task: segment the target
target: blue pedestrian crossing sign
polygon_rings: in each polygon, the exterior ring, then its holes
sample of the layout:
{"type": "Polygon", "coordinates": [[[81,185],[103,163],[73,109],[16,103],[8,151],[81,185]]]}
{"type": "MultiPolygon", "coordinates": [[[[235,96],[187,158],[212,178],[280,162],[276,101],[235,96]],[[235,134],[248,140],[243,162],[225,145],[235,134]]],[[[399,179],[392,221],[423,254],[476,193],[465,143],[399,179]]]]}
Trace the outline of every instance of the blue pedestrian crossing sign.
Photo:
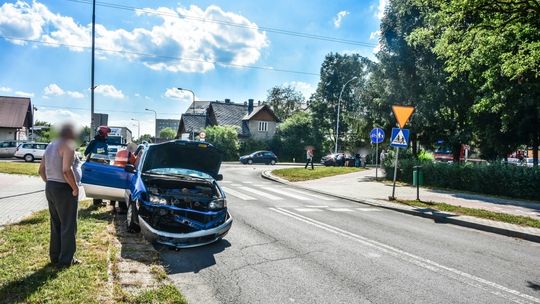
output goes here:
{"type": "Polygon", "coordinates": [[[384,130],[383,130],[380,128],[375,128],[371,130],[370,134],[371,142],[375,144],[383,142],[384,140],[385,135],[384,130]]]}
{"type": "Polygon", "coordinates": [[[390,140],[390,145],[394,147],[401,148],[407,148],[409,140],[409,129],[393,128],[390,140]]]}

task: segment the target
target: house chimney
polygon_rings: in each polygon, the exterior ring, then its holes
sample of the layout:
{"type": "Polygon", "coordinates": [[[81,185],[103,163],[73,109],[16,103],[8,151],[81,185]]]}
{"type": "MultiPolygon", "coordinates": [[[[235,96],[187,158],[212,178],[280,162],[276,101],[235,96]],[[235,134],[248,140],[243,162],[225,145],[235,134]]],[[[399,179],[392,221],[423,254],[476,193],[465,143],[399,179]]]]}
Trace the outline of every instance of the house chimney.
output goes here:
{"type": "Polygon", "coordinates": [[[254,104],[254,100],[252,99],[248,99],[248,115],[252,113],[253,111],[254,104]]]}
{"type": "Polygon", "coordinates": [[[229,103],[232,101],[229,99],[225,99],[225,103],[229,103]]]}

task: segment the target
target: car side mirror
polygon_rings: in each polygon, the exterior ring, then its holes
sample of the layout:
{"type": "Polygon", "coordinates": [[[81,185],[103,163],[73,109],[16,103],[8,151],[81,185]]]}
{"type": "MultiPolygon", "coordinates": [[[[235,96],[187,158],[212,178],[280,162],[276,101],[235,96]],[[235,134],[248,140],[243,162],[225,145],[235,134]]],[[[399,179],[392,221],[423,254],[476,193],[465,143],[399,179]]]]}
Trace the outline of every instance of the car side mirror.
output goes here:
{"type": "Polygon", "coordinates": [[[223,175],[222,174],[218,174],[216,177],[216,180],[219,181],[223,180],[223,175]]]}
{"type": "Polygon", "coordinates": [[[131,164],[127,164],[124,168],[125,171],[129,173],[135,173],[136,171],[136,170],[135,166],[131,164]]]}

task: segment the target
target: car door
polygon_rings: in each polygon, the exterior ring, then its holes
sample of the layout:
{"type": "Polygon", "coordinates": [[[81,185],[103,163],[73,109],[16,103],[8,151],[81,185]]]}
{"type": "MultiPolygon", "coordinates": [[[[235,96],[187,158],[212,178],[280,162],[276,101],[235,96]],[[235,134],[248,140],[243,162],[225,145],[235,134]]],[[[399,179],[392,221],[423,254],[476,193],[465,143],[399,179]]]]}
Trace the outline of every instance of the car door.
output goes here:
{"type": "Polygon", "coordinates": [[[103,199],[117,201],[124,201],[125,190],[129,188],[130,181],[134,174],[126,172],[124,167],[113,166],[107,163],[97,161],[92,159],[92,157],[82,165],[82,177],[81,182],[85,190],[87,196],[96,199],[103,199]]]}
{"type": "Polygon", "coordinates": [[[254,158],[254,163],[264,163],[265,159],[264,161],[264,156],[262,152],[259,152],[258,154],[257,152],[254,158]]]}
{"type": "Polygon", "coordinates": [[[42,159],[46,148],[47,146],[47,144],[36,144],[35,146],[34,153],[33,153],[35,158],[40,159],[42,159]]]}
{"type": "Polygon", "coordinates": [[[0,142],[0,157],[8,157],[9,151],[8,152],[9,146],[9,142],[0,142]]]}

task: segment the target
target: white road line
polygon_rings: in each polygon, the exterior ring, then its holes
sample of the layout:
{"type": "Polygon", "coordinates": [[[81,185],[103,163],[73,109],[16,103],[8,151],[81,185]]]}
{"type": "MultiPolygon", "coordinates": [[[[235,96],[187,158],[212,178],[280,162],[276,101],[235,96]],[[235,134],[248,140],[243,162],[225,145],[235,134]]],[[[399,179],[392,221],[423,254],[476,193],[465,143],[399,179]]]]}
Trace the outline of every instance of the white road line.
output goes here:
{"type": "Polygon", "coordinates": [[[231,185],[230,183],[230,186],[237,187],[242,187],[244,186],[240,184],[236,184],[232,183],[231,185]]]}
{"type": "Polygon", "coordinates": [[[328,210],[336,212],[351,212],[354,210],[347,208],[328,208],[328,210]]]}
{"type": "Polygon", "coordinates": [[[540,299],[520,292],[490,281],[438,263],[433,261],[407,252],[383,243],[355,234],[339,228],[278,207],[276,208],[269,208],[270,210],[320,228],[327,231],[353,240],[409,262],[434,272],[440,273],[452,278],[465,284],[485,290],[491,293],[512,301],[516,303],[527,303],[528,301],[536,303],[540,303],[540,299]]]}
{"type": "Polygon", "coordinates": [[[330,206],[322,205],[306,205],[303,207],[310,208],[327,208],[330,206]]]}
{"type": "Polygon", "coordinates": [[[320,195],[314,194],[307,192],[306,192],[291,188],[286,188],[290,191],[291,191],[304,195],[313,197],[319,199],[327,201],[333,201],[336,199],[334,198],[328,197],[320,195]]]}
{"type": "Polygon", "coordinates": [[[372,212],[383,211],[382,209],[376,208],[364,207],[366,208],[355,208],[356,210],[366,212],[372,212]]]}
{"type": "Polygon", "coordinates": [[[228,194],[229,194],[236,197],[241,199],[244,200],[254,200],[256,199],[252,197],[241,193],[234,190],[226,187],[222,187],[222,188],[228,196],[228,194]]]}
{"type": "Polygon", "coordinates": [[[242,183],[247,184],[251,184],[254,182],[250,181],[244,181],[242,183]]]}
{"type": "Polygon", "coordinates": [[[264,190],[265,190],[277,193],[283,195],[287,196],[303,201],[311,200],[311,199],[306,197],[291,193],[287,192],[283,190],[276,189],[271,187],[265,187],[264,190]]]}
{"type": "Polygon", "coordinates": [[[243,186],[242,189],[249,192],[265,197],[272,200],[283,200],[283,198],[277,196],[264,192],[248,187],[243,186]]]}
{"type": "Polygon", "coordinates": [[[320,212],[324,211],[322,209],[310,208],[295,208],[296,211],[303,212],[320,212]]]}
{"type": "Polygon", "coordinates": [[[219,183],[232,183],[232,181],[226,180],[222,180],[224,181],[220,181],[219,183]]]}

